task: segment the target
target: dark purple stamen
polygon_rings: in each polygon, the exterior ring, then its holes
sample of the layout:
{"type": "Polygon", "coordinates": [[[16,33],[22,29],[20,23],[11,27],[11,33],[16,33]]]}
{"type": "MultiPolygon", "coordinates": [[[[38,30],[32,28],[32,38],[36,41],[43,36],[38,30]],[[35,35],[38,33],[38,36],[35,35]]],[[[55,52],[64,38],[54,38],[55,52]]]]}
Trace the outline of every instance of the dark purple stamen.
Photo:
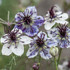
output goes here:
{"type": "Polygon", "coordinates": [[[36,45],[37,43],[38,47],[42,47],[44,44],[44,43],[43,39],[39,38],[36,40],[36,45]]]}
{"type": "Polygon", "coordinates": [[[65,25],[60,25],[59,27],[58,25],[59,32],[61,37],[65,37],[66,35],[67,26],[65,25]]]}
{"type": "Polygon", "coordinates": [[[10,35],[9,36],[12,41],[16,41],[16,33],[12,32],[8,34],[10,35]]]}
{"type": "Polygon", "coordinates": [[[49,11],[51,20],[53,18],[55,18],[54,7],[55,6],[51,7],[51,8],[49,11]]]}
{"type": "Polygon", "coordinates": [[[27,25],[31,25],[30,24],[32,21],[30,17],[31,16],[26,16],[23,18],[23,22],[27,25]]]}

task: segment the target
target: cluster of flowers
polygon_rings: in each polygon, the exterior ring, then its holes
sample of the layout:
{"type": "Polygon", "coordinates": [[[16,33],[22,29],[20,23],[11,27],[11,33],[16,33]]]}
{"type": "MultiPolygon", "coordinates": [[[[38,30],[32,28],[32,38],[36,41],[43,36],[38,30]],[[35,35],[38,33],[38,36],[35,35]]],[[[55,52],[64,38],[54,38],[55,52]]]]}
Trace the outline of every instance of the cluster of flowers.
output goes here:
{"type": "Polygon", "coordinates": [[[70,28],[68,28],[67,24],[69,23],[66,21],[68,18],[68,14],[62,12],[58,6],[57,5],[53,5],[55,6],[52,6],[50,10],[47,13],[45,18],[41,16],[39,16],[37,15],[37,11],[35,7],[36,6],[31,6],[26,8],[24,12],[21,12],[23,11],[17,13],[15,16],[15,21],[16,23],[12,31],[10,32],[9,30],[9,33],[4,35],[1,39],[1,43],[3,43],[4,44],[2,50],[2,55],[4,55],[8,56],[13,53],[18,56],[19,56],[23,55],[24,51],[24,45],[27,45],[28,43],[29,47],[29,48],[26,54],[29,57],[27,58],[32,58],[38,55],[39,53],[40,55],[43,59],[48,59],[52,57],[53,54],[53,56],[57,55],[58,51],[58,47],[62,48],[66,48],[70,47],[70,28]],[[44,27],[46,31],[47,32],[39,31],[41,30],[39,28],[44,25],[44,27]],[[57,27],[54,26],[57,25],[57,27]]]}

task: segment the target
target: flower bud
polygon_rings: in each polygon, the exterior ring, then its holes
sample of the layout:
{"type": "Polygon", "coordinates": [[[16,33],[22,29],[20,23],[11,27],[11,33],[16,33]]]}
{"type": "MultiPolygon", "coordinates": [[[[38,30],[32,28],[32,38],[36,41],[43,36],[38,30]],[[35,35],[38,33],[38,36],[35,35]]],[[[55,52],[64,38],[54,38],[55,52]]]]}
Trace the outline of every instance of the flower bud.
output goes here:
{"type": "Polygon", "coordinates": [[[35,70],[39,70],[40,63],[34,63],[32,68],[35,70]]]}
{"type": "Polygon", "coordinates": [[[58,54],[58,48],[56,47],[51,47],[50,50],[50,54],[53,56],[57,56],[58,54]]]}

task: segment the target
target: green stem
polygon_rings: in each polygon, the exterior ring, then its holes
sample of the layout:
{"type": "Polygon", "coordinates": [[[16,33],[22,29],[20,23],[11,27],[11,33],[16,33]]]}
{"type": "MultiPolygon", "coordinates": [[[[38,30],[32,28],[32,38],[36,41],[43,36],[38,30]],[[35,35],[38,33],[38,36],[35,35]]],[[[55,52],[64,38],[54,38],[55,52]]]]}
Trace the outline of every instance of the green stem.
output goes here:
{"type": "Polygon", "coordinates": [[[39,54],[39,64],[41,62],[41,58],[39,54]]]}
{"type": "Polygon", "coordinates": [[[54,57],[55,67],[56,65],[56,70],[58,70],[58,67],[56,57],[54,57]]]}
{"type": "Polygon", "coordinates": [[[59,54],[57,62],[57,66],[58,65],[60,60],[62,49],[61,47],[59,50],[59,54]]]}
{"type": "Polygon", "coordinates": [[[9,69],[10,70],[12,70],[13,66],[13,64],[16,65],[16,63],[15,56],[12,56],[12,58],[8,65],[10,66],[9,69]]]}
{"type": "MultiPolygon", "coordinates": [[[[41,61],[41,59],[40,54],[39,56],[39,65],[41,61]]],[[[40,70],[40,68],[38,69],[40,70]]]]}

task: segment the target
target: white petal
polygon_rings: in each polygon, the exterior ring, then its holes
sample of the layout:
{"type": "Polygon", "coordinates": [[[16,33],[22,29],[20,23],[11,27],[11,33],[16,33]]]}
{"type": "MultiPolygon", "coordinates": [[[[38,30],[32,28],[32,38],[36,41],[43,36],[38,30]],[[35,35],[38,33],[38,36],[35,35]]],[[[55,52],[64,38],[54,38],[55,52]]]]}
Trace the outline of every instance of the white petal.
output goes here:
{"type": "Polygon", "coordinates": [[[55,24],[55,22],[49,23],[51,22],[45,22],[44,28],[47,30],[50,30],[55,24]]]}
{"type": "Polygon", "coordinates": [[[49,11],[47,11],[46,18],[50,16],[49,11]]]}
{"type": "Polygon", "coordinates": [[[12,51],[15,55],[19,56],[23,56],[22,55],[24,52],[24,47],[22,43],[18,43],[20,44],[17,44],[16,48],[15,45],[10,46],[12,47],[12,51]]]}
{"type": "Polygon", "coordinates": [[[40,53],[40,56],[44,59],[48,59],[52,57],[50,54],[48,54],[45,56],[42,50],[40,53]]]}
{"type": "Polygon", "coordinates": [[[63,65],[58,65],[59,70],[64,70],[63,67],[63,65]]]}
{"type": "Polygon", "coordinates": [[[63,66],[67,66],[68,65],[68,61],[64,61],[63,64],[63,66]]]}
{"type": "Polygon", "coordinates": [[[32,39],[30,37],[26,36],[22,36],[20,37],[21,39],[19,40],[23,42],[23,44],[27,44],[31,43],[32,39]]]}
{"type": "Polygon", "coordinates": [[[2,50],[2,55],[4,55],[8,56],[12,53],[11,46],[10,45],[8,44],[4,44],[2,50]],[[10,46],[10,48],[8,48],[9,46],[10,46]]]}
{"type": "Polygon", "coordinates": [[[2,37],[1,39],[1,43],[5,43],[6,39],[2,37]]]}
{"type": "Polygon", "coordinates": [[[47,34],[44,32],[40,31],[38,34],[38,37],[43,38],[44,38],[45,41],[47,38],[47,34]]]}
{"type": "Polygon", "coordinates": [[[1,43],[4,43],[8,41],[7,38],[8,40],[8,36],[7,35],[9,34],[5,34],[2,38],[1,36],[1,43]]]}
{"type": "Polygon", "coordinates": [[[54,22],[61,24],[68,24],[68,22],[64,20],[57,20],[54,22]]]}
{"type": "Polygon", "coordinates": [[[60,20],[64,20],[68,19],[68,14],[66,13],[64,13],[59,16],[57,17],[60,17],[60,20]]]}
{"type": "Polygon", "coordinates": [[[35,49],[31,51],[31,49],[29,49],[26,54],[28,57],[29,58],[33,58],[38,55],[38,51],[35,50],[35,49]]]}
{"type": "Polygon", "coordinates": [[[55,13],[57,16],[61,14],[63,12],[60,11],[55,13]]]}

